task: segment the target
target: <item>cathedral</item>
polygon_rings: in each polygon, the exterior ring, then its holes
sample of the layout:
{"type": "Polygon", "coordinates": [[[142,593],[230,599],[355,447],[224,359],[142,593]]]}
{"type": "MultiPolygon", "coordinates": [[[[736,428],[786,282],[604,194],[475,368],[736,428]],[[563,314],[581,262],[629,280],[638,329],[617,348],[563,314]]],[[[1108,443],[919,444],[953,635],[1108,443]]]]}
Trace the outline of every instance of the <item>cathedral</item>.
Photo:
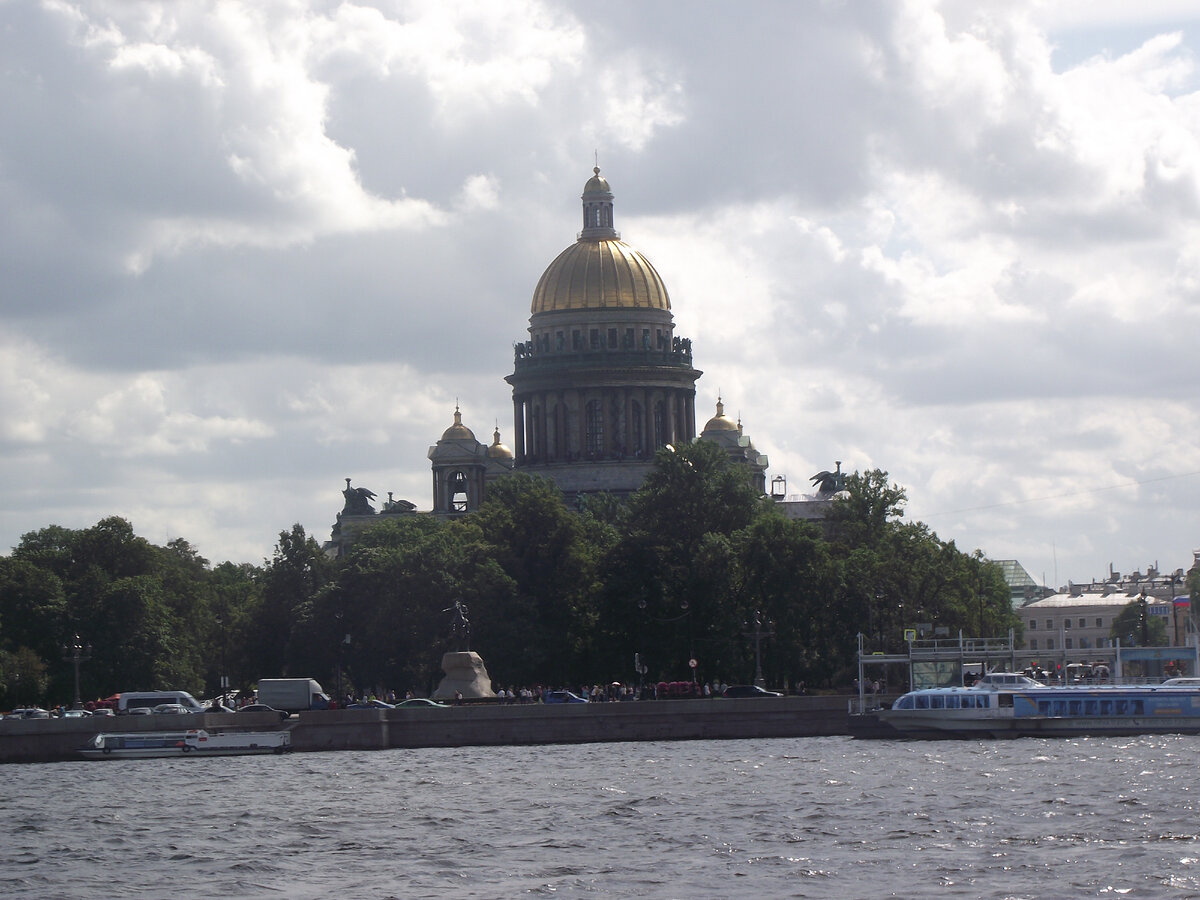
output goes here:
{"type": "MultiPolygon", "coordinates": [[[[590,493],[606,492],[622,498],[637,490],[651,469],[656,451],[665,446],[680,446],[699,438],[715,441],[741,466],[761,493],[766,491],[765,474],[768,463],[717,400],[716,413],[698,434],[695,409],[696,383],[702,373],[694,367],[691,340],[676,335],[668,290],[656,269],[640,251],[622,240],[614,224],[614,194],[597,167],[582,191],[582,227],[575,240],[548,265],[533,291],[527,338],[515,343],[513,372],[505,377],[513,392],[513,448],[502,444],[498,427],[490,445],[480,442],[455,408],[453,423],[428,453],[432,471],[432,513],[441,516],[462,515],[479,507],[491,482],[516,470],[549,479],[560,488],[569,504],[590,493]]],[[[413,504],[389,497],[377,514],[371,504],[376,495],[347,481],[345,504],[326,549],[335,555],[342,553],[355,531],[380,516],[416,514],[413,504]]]]}

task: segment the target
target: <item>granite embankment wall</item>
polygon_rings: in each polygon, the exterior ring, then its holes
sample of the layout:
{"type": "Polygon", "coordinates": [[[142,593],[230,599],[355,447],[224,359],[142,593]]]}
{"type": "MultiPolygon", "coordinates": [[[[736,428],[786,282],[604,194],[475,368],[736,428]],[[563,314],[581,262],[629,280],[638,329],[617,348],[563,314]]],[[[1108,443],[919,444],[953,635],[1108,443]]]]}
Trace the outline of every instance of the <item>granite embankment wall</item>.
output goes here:
{"type": "Polygon", "coordinates": [[[445,709],[347,710],[305,712],[282,723],[272,713],[204,714],[186,718],[136,717],[0,721],[0,762],[43,762],[76,759],[74,752],[99,731],[148,731],[197,726],[212,731],[291,730],[293,750],[304,751],[638,741],[761,738],[858,734],[848,715],[848,696],[808,696],[765,699],[684,700],[591,704],[467,705],[445,709]]]}

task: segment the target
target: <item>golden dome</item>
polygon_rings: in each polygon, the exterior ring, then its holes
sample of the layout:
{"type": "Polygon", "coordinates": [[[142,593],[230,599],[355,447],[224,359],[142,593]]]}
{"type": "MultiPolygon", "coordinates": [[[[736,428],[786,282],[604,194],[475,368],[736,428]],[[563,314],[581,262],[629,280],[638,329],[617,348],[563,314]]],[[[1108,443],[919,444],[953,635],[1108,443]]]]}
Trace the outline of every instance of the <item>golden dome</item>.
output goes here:
{"type": "Polygon", "coordinates": [[[462,420],[461,413],[457,405],[454,414],[454,424],[443,433],[441,441],[458,440],[475,440],[475,436],[469,428],[462,424],[462,420]]]}
{"type": "Polygon", "coordinates": [[[584,190],[584,194],[595,193],[611,193],[610,187],[606,179],[601,176],[599,166],[593,169],[594,175],[586,184],[584,190]]]}
{"type": "Polygon", "coordinates": [[[581,239],[561,253],[544,272],[534,292],[531,308],[533,314],[564,310],[610,308],[643,308],[670,311],[670,300],[663,281],[653,266],[639,251],[620,239],[596,240],[581,239]]]}
{"type": "Polygon", "coordinates": [[[725,415],[723,403],[719,396],[716,406],[716,415],[708,421],[704,428],[702,433],[714,431],[727,431],[740,432],[739,425],[725,415]]]}
{"type": "Polygon", "coordinates": [[[576,243],[562,252],[544,272],[534,292],[531,308],[533,314],[570,310],[593,309],[646,309],[670,311],[670,301],[662,279],[649,261],[637,250],[621,240],[613,225],[612,195],[608,182],[600,175],[598,166],[585,186],[583,196],[583,228],[576,243]]]}
{"type": "Polygon", "coordinates": [[[513,459],[514,455],[512,451],[500,441],[500,433],[498,427],[494,432],[494,443],[487,448],[487,454],[489,458],[509,460],[513,459]]]}

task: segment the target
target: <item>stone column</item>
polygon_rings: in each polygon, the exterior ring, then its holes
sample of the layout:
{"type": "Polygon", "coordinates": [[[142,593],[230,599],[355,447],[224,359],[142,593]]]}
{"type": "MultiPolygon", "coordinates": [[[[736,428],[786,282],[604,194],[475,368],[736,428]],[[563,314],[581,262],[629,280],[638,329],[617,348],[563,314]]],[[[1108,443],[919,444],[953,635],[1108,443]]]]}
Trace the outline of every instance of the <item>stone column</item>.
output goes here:
{"type": "Polygon", "coordinates": [[[522,401],[519,395],[514,394],[513,406],[514,408],[514,439],[515,445],[514,449],[516,461],[519,465],[524,462],[525,455],[524,424],[522,412],[522,401]]]}

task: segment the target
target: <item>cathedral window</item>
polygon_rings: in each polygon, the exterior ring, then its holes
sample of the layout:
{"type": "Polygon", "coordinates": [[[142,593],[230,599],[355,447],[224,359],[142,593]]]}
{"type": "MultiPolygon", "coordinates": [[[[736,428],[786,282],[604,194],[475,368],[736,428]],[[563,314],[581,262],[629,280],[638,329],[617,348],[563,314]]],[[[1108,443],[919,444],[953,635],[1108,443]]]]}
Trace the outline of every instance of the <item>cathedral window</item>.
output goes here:
{"type": "Polygon", "coordinates": [[[618,342],[618,329],[614,327],[608,329],[608,349],[616,349],[618,342]]]}
{"type": "Polygon", "coordinates": [[[631,350],[634,346],[634,329],[630,328],[626,328],[624,338],[624,349],[631,350]]]}
{"type": "Polygon", "coordinates": [[[561,330],[556,333],[556,350],[561,351],[564,349],[565,342],[564,341],[564,334],[561,330]]]}
{"type": "Polygon", "coordinates": [[[643,409],[641,404],[634,400],[631,404],[631,410],[632,420],[630,424],[631,428],[632,451],[637,455],[641,455],[645,452],[643,418],[643,409]]]}
{"type": "Polygon", "coordinates": [[[590,339],[590,349],[597,350],[601,348],[600,337],[600,333],[598,329],[590,329],[589,337],[590,339]]]}
{"type": "Polygon", "coordinates": [[[593,400],[588,402],[586,409],[586,451],[592,455],[601,455],[604,450],[604,415],[602,402],[598,400],[593,400]]]}
{"type": "Polygon", "coordinates": [[[662,447],[668,443],[667,430],[667,421],[665,413],[664,404],[660,401],[654,404],[653,410],[655,447],[662,447]]]}
{"type": "Polygon", "coordinates": [[[572,331],[572,350],[583,350],[583,345],[582,334],[580,330],[577,329],[572,331]]]}

